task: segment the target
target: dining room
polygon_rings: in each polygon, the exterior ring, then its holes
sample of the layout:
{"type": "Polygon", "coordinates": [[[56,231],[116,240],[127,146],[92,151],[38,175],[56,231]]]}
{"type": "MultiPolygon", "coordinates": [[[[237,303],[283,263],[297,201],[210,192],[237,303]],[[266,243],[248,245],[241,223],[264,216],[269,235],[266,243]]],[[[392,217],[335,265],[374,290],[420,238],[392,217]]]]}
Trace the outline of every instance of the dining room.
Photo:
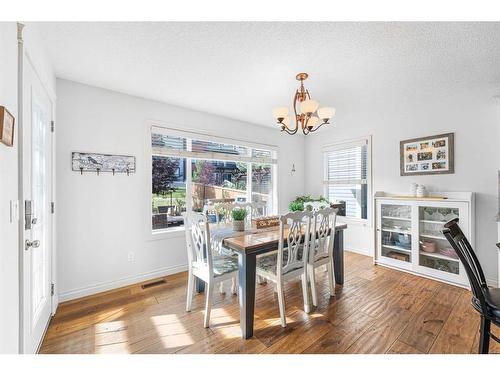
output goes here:
{"type": "Polygon", "coordinates": [[[0,354],[74,354],[171,354],[160,358],[186,357],[173,354],[288,354],[303,358],[367,358],[329,354],[381,354],[386,358],[430,358],[480,358],[473,354],[500,354],[500,156],[500,64],[500,22],[415,20],[408,21],[298,21],[216,20],[122,21],[0,21],[0,82],[0,155],[2,159],[1,208],[9,214],[0,218],[1,259],[0,293],[9,309],[0,309],[0,354]]]}

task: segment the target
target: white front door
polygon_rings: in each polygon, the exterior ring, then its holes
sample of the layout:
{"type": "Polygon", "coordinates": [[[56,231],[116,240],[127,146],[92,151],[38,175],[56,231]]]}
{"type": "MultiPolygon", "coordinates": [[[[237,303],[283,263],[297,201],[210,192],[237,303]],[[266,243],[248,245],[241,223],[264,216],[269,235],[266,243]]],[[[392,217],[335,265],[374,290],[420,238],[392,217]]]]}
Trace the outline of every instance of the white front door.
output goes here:
{"type": "Polygon", "coordinates": [[[25,59],[23,79],[23,205],[25,204],[22,279],[22,328],[23,334],[22,347],[24,353],[36,353],[50,319],[52,302],[51,289],[52,240],[51,235],[52,222],[51,207],[52,185],[52,135],[51,131],[52,113],[52,102],[29,61],[25,59]]]}

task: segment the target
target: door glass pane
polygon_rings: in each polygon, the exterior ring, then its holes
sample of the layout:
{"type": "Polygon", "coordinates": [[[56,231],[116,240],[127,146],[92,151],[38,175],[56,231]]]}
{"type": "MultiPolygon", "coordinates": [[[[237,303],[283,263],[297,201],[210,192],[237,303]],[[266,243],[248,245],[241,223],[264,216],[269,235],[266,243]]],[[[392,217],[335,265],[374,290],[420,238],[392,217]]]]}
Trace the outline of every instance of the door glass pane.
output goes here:
{"type": "Polygon", "coordinates": [[[37,317],[44,305],[49,290],[48,281],[47,241],[46,232],[48,228],[48,219],[47,215],[48,211],[47,180],[47,160],[46,156],[47,144],[47,130],[49,122],[47,115],[44,111],[42,106],[35,100],[33,100],[32,107],[32,192],[33,216],[37,221],[33,223],[31,235],[33,240],[38,240],[40,243],[39,247],[33,247],[31,253],[31,268],[32,272],[31,285],[32,292],[31,297],[33,320],[36,321],[37,317]]]}
{"type": "Polygon", "coordinates": [[[442,233],[443,226],[446,222],[455,218],[459,217],[459,208],[437,207],[419,207],[419,264],[422,266],[450,273],[459,274],[459,261],[457,255],[442,233]]]}
{"type": "Polygon", "coordinates": [[[381,204],[381,237],[382,256],[407,262],[411,262],[411,206],[405,205],[399,205],[381,204]]]}

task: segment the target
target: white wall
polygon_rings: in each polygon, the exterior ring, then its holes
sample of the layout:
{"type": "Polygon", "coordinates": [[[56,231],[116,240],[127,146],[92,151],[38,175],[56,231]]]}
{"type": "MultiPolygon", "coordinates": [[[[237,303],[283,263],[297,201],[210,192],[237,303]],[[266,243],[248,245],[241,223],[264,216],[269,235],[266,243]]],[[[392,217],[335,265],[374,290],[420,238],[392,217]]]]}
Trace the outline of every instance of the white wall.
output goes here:
{"type": "Polygon", "coordinates": [[[0,105],[4,106],[16,117],[14,140],[14,147],[8,147],[0,143],[0,353],[17,353],[19,344],[18,340],[19,320],[19,303],[18,296],[19,292],[18,255],[18,221],[11,221],[10,202],[18,199],[17,169],[18,165],[17,148],[18,126],[17,121],[18,117],[17,110],[17,60],[17,26],[15,22],[0,23],[0,105]]]}
{"type": "MultiPolygon", "coordinates": [[[[372,134],[372,149],[373,191],[408,192],[410,183],[414,182],[425,185],[432,191],[472,191],[476,193],[476,250],[488,279],[497,280],[496,226],[495,221],[497,202],[497,155],[498,141],[495,103],[491,96],[499,93],[491,89],[468,89],[452,91],[428,92],[415,86],[403,92],[379,91],[376,97],[360,94],[359,101],[346,110],[339,108],[333,128],[306,138],[306,160],[305,191],[311,194],[321,194],[323,175],[321,145],[372,134]],[[401,177],[399,169],[399,141],[438,133],[455,132],[455,174],[409,177],[401,177]]],[[[373,230],[371,223],[367,226],[351,225],[346,234],[346,248],[369,254],[373,254],[373,230]]]]}
{"type": "Polygon", "coordinates": [[[279,147],[278,181],[280,210],[285,210],[290,200],[303,192],[304,183],[303,164],[304,138],[299,136],[292,137],[282,134],[276,129],[268,128],[126,95],[65,80],[57,80],[58,101],[57,110],[57,197],[58,287],[61,300],[65,300],[153,277],[184,270],[187,259],[184,242],[184,233],[180,232],[168,239],[152,240],[148,229],[150,206],[148,185],[150,157],[145,151],[150,135],[146,132],[148,119],[171,123],[176,127],[199,130],[217,135],[260,143],[271,144],[279,147]],[[137,173],[128,176],[104,174],[99,176],[71,171],[71,151],[88,151],[135,155],[137,159],[137,173]],[[131,250],[135,255],[133,263],[126,260],[131,250]],[[297,171],[293,177],[290,173],[293,162],[297,171]]]}

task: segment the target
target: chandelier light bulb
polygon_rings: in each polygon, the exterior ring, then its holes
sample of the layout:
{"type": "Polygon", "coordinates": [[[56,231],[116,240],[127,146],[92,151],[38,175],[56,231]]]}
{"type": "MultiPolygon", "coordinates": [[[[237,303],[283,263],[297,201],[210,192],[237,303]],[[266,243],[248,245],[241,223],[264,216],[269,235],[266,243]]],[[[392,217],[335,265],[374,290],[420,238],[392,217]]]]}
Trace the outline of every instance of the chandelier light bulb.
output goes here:
{"type": "Polygon", "coordinates": [[[310,117],[306,124],[307,128],[311,129],[318,125],[320,121],[318,117],[314,116],[313,116],[311,117],[310,117]]]}
{"type": "Polygon", "coordinates": [[[326,121],[334,117],[335,115],[335,108],[331,107],[321,107],[323,108],[319,108],[317,113],[319,118],[325,121],[326,121]]]}
{"type": "Polygon", "coordinates": [[[300,109],[301,113],[306,114],[310,114],[316,112],[319,106],[319,104],[317,101],[309,99],[310,100],[306,100],[300,103],[300,109]]]}
{"type": "Polygon", "coordinates": [[[274,109],[273,110],[273,115],[276,120],[281,119],[283,119],[288,116],[289,111],[287,107],[283,106],[282,107],[278,107],[274,109]]]}

